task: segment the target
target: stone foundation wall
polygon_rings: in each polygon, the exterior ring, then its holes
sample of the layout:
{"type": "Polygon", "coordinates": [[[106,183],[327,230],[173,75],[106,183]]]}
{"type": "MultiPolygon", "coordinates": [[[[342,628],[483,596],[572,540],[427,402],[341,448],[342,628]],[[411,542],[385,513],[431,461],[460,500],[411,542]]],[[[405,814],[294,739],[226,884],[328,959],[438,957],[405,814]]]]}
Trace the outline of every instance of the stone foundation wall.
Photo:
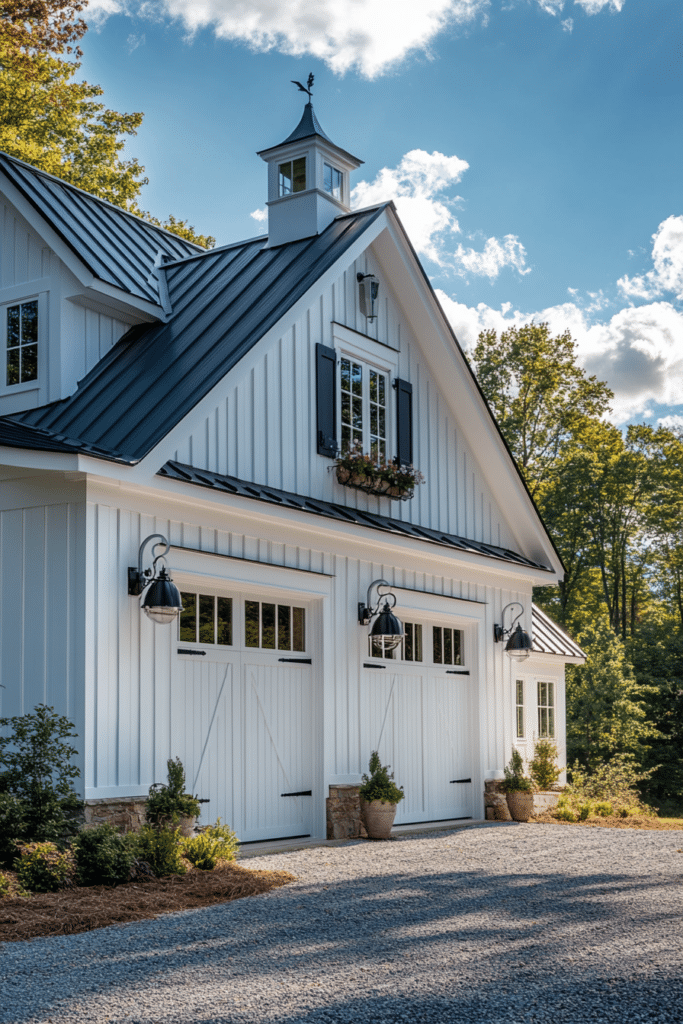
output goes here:
{"type": "Polygon", "coordinates": [[[327,840],[337,840],[357,838],[367,838],[367,834],[361,820],[359,785],[337,785],[329,787],[329,796],[326,801],[327,835],[327,840]]]}
{"type": "Polygon", "coordinates": [[[92,799],[85,802],[85,825],[96,825],[107,823],[119,828],[127,832],[140,830],[145,821],[146,797],[140,797],[120,798],[113,798],[92,799]]]}

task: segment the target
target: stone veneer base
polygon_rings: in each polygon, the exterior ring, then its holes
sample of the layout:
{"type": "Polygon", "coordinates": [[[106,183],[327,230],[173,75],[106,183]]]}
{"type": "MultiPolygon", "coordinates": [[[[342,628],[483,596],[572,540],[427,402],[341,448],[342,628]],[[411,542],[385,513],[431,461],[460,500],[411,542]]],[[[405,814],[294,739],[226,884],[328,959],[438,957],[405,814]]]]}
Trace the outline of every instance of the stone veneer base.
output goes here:
{"type": "Polygon", "coordinates": [[[89,799],[85,801],[85,825],[96,825],[107,823],[120,828],[127,832],[140,830],[145,822],[146,797],[116,797],[112,798],[89,799]]]}

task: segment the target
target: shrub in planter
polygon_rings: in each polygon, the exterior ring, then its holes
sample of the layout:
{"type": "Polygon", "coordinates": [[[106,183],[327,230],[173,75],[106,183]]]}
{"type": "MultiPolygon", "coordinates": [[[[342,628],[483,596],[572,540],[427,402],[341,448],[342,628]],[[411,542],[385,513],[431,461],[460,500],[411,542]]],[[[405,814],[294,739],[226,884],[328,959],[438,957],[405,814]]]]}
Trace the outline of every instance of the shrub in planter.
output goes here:
{"type": "Polygon", "coordinates": [[[561,771],[557,764],[557,747],[549,739],[541,739],[535,743],[533,759],[529,762],[530,776],[540,791],[550,790],[559,778],[561,771]]]}
{"type": "Polygon", "coordinates": [[[506,793],[508,805],[513,819],[517,821],[528,821],[533,811],[533,781],[525,775],[523,759],[519,751],[513,748],[510,762],[504,769],[504,778],[501,784],[501,789],[506,793]]]}
{"type": "Polygon", "coordinates": [[[20,856],[14,864],[22,887],[32,892],[42,893],[56,891],[64,887],[70,880],[74,868],[73,857],[67,852],[60,851],[54,843],[46,842],[37,842],[20,845],[20,856]]]}
{"type": "Polygon", "coordinates": [[[405,797],[403,789],[395,784],[393,773],[389,773],[389,766],[382,765],[377,751],[373,751],[369,761],[370,776],[363,774],[363,784],[360,788],[361,811],[369,838],[389,838],[398,803],[405,797]]]}
{"type": "Polygon", "coordinates": [[[156,877],[163,877],[174,874],[184,874],[187,870],[182,861],[183,846],[179,828],[163,826],[153,827],[145,824],[139,833],[134,834],[134,854],[139,860],[147,862],[156,877]]]}
{"type": "Polygon", "coordinates": [[[200,808],[199,799],[185,792],[185,772],[181,760],[177,758],[167,760],[167,784],[154,783],[150,788],[146,808],[146,820],[156,826],[176,824],[182,819],[195,819],[199,816],[200,808]]]}
{"type": "Polygon", "coordinates": [[[19,799],[9,792],[0,792],[0,864],[6,867],[10,867],[17,855],[17,845],[24,837],[26,824],[25,819],[24,806],[19,799]]]}
{"type": "Polygon", "coordinates": [[[0,727],[12,729],[12,735],[0,737],[0,790],[15,797],[21,803],[23,820],[21,836],[23,840],[61,842],[77,831],[79,818],[83,805],[72,786],[72,781],[81,774],[71,759],[78,752],[67,740],[76,737],[73,724],[67,718],[57,715],[52,707],[37,705],[33,712],[22,716],[0,719],[0,727]]]}
{"type": "Polygon", "coordinates": [[[86,829],[80,832],[72,843],[72,850],[75,858],[79,883],[84,886],[99,885],[115,886],[129,880],[131,868],[135,857],[132,839],[120,832],[110,824],[105,823],[98,826],[86,829]]]}

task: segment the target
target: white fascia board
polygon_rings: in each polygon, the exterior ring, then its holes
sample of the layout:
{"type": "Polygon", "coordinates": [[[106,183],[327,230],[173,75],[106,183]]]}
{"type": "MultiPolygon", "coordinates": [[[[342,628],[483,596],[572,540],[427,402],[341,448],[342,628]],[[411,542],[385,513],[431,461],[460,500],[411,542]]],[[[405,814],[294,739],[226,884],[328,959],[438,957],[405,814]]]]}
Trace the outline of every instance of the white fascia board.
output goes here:
{"type": "Polygon", "coordinates": [[[532,651],[525,663],[528,667],[533,668],[540,667],[544,663],[554,667],[561,664],[585,665],[587,658],[569,655],[555,654],[547,652],[542,652],[532,651]]]}
{"type": "Polygon", "coordinates": [[[475,455],[482,473],[507,522],[519,550],[536,561],[548,561],[561,579],[564,574],[561,564],[538,513],[523,483],[462,353],[453,341],[453,332],[434,294],[427,284],[414,254],[406,243],[404,232],[394,213],[385,212],[388,231],[373,244],[373,250],[392,285],[395,294],[421,345],[421,350],[436,380],[449,380],[449,387],[443,394],[471,449],[475,455]],[[412,292],[417,291],[422,302],[411,304],[404,300],[412,292]]]}
{"type": "Polygon", "coordinates": [[[79,463],[80,457],[77,453],[44,451],[36,449],[0,446],[0,466],[27,469],[34,471],[57,472],[77,472],[80,468],[79,463]]]}

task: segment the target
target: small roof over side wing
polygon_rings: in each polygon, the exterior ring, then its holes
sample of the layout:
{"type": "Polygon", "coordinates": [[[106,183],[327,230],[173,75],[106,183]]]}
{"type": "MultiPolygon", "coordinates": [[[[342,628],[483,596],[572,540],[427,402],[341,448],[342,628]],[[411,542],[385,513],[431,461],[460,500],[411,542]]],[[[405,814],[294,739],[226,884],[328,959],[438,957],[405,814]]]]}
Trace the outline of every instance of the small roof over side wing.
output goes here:
{"type": "Polygon", "coordinates": [[[575,663],[584,664],[587,656],[576,642],[556,623],[534,603],[532,610],[533,653],[557,656],[575,663]]]}

